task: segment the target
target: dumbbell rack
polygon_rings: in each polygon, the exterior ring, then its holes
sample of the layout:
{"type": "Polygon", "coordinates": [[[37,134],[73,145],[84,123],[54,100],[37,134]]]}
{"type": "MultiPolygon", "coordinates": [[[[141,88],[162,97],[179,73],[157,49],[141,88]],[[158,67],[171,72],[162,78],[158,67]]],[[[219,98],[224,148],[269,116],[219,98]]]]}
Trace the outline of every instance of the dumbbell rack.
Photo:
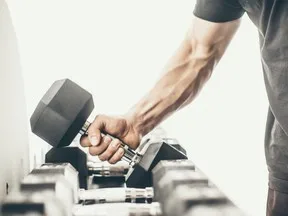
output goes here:
{"type": "Polygon", "coordinates": [[[79,133],[84,139],[91,124],[87,121],[94,108],[93,97],[88,91],[69,79],[63,79],[54,82],[39,102],[30,119],[30,124],[32,132],[54,147],[45,154],[45,164],[35,169],[21,182],[19,191],[8,195],[2,204],[1,211],[6,216],[33,216],[110,216],[114,215],[121,216],[213,216],[243,216],[242,212],[217,188],[207,178],[187,157],[185,149],[181,147],[176,139],[168,139],[161,136],[154,136],[145,140],[135,153],[125,143],[121,146],[125,151],[123,158],[129,166],[126,171],[113,173],[112,165],[102,166],[100,162],[93,165],[87,164],[87,155],[77,147],[69,146],[79,133]]]}
{"type": "MultiPolygon", "coordinates": [[[[92,181],[94,176],[90,173],[89,181],[87,190],[79,190],[78,198],[73,198],[72,194],[68,195],[69,190],[62,190],[63,194],[59,193],[55,188],[69,183],[63,178],[57,178],[57,184],[51,180],[51,173],[47,172],[43,172],[41,178],[35,178],[35,173],[39,174],[45,165],[32,171],[21,183],[20,192],[13,194],[7,196],[2,205],[2,210],[3,216],[14,215],[12,212],[17,212],[17,216],[23,215],[28,216],[36,215],[57,216],[110,216],[114,215],[123,216],[174,216],[178,215],[193,216],[208,216],[216,215],[219,216],[245,216],[215,185],[213,185],[209,180],[188,158],[181,160],[163,160],[158,163],[151,172],[153,176],[153,188],[129,188],[120,182],[115,176],[124,177],[127,172],[122,162],[115,165],[104,164],[103,162],[96,162],[88,164],[92,173],[104,176],[108,179],[111,177],[110,182],[114,180],[114,186],[108,185],[105,186],[105,182],[98,184],[92,181]],[[30,186],[38,181],[37,187],[43,187],[32,190],[30,186]],[[39,213],[37,214],[27,213],[29,209],[39,213]],[[44,186],[48,190],[43,190],[44,186]]],[[[77,172],[71,165],[62,163],[48,166],[57,166],[70,173],[77,172]]],[[[71,182],[74,186],[78,187],[77,182],[71,182]]],[[[64,174],[59,171],[58,174],[68,176],[68,174],[64,174]]],[[[53,171],[53,180],[57,171],[53,171]]],[[[72,174],[68,179],[73,179],[72,174]]]]}

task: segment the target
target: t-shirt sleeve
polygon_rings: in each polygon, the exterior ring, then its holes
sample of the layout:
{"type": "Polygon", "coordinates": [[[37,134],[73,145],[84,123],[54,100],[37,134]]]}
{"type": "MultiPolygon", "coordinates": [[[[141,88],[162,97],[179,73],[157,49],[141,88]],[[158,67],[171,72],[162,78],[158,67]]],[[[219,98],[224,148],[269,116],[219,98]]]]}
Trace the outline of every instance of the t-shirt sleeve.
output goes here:
{"type": "Polygon", "coordinates": [[[245,11],[244,10],[238,1],[239,0],[197,0],[196,3],[194,10],[194,15],[199,18],[212,22],[225,22],[232,21],[238,19],[243,15],[245,11]]]}

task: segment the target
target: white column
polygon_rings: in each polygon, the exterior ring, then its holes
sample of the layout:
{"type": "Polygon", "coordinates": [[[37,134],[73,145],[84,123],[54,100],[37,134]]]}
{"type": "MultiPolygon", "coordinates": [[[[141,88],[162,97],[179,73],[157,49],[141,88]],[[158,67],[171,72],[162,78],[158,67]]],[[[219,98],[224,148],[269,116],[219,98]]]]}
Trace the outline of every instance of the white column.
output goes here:
{"type": "Polygon", "coordinates": [[[24,84],[21,71],[20,59],[17,46],[17,40],[10,15],[10,13],[6,3],[4,0],[0,0],[0,201],[5,197],[6,191],[6,184],[8,184],[8,190],[10,190],[17,187],[24,174],[27,174],[29,167],[28,131],[25,99],[24,92],[24,84]]]}

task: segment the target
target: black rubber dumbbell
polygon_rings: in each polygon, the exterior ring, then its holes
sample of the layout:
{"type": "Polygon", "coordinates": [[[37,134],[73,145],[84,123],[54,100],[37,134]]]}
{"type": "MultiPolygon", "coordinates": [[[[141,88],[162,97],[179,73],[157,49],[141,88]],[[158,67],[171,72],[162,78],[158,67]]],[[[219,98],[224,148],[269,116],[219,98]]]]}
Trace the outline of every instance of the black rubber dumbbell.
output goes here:
{"type": "Polygon", "coordinates": [[[114,187],[123,187],[125,183],[125,175],[127,172],[127,167],[121,166],[117,166],[117,164],[108,166],[89,166],[87,162],[87,156],[82,150],[77,147],[65,147],[63,148],[53,148],[48,151],[45,156],[45,163],[69,163],[77,170],[79,174],[78,179],[79,177],[79,182],[80,188],[86,189],[91,188],[114,187]],[[118,173],[113,172],[113,168],[110,167],[113,167],[118,170],[118,173]],[[112,169],[112,172],[109,170],[112,169]]]}
{"type": "Polygon", "coordinates": [[[113,165],[121,172],[117,175],[115,175],[109,170],[111,166],[107,167],[96,167],[87,166],[87,158],[86,154],[83,154],[83,151],[76,147],[53,148],[46,154],[45,161],[47,163],[71,163],[74,167],[79,173],[79,179],[81,188],[87,189],[87,182],[88,176],[92,175],[91,184],[88,188],[111,187],[120,187],[124,186],[125,180],[128,187],[141,188],[149,187],[153,186],[152,176],[151,172],[154,167],[161,159],[180,158],[185,158],[185,156],[180,152],[176,150],[171,146],[163,142],[161,143],[151,143],[147,144],[146,149],[143,149],[143,152],[137,153],[131,161],[127,175],[125,175],[127,171],[127,166],[119,168],[117,165],[113,165]]]}
{"type": "Polygon", "coordinates": [[[157,201],[164,203],[165,201],[170,195],[177,186],[182,185],[190,185],[193,187],[198,187],[205,186],[209,185],[209,181],[207,177],[202,174],[201,173],[189,170],[170,170],[166,172],[164,176],[160,179],[158,184],[154,186],[154,188],[157,192],[157,201]]]}
{"type": "Polygon", "coordinates": [[[70,185],[69,181],[61,174],[57,172],[56,174],[51,175],[51,171],[50,174],[47,174],[41,173],[27,175],[21,182],[20,185],[20,192],[28,194],[28,193],[35,194],[43,194],[47,192],[48,191],[55,194],[55,195],[60,201],[63,205],[65,207],[66,215],[71,216],[72,216],[72,210],[74,202],[74,193],[72,185],[70,185]]]}
{"type": "Polygon", "coordinates": [[[69,163],[78,171],[79,175],[79,187],[82,188],[87,189],[88,168],[87,167],[87,154],[77,147],[65,147],[63,148],[52,148],[46,153],[45,158],[45,163],[69,163]]]}
{"type": "Polygon", "coordinates": [[[125,203],[108,203],[110,204],[94,205],[90,205],[82,206],[75,211],[75,216],[115,216],[113,215],[122,216],[163,216],[161,210],[159,203],[146,204],[125,203]]]}
{"type": "MultiPolygon", "coordinates": [[[[75,83],[68,79],[55,81],[42,98],[38,104],[30,119],[30,123],[32,132],[54,147],[62,147],[69,146],[78,133],[85,134],[91,124],[87,120],[94,108],[94,104],[92,95],[75,83]]],[[[135,152],[126,145],[122,145],[125,151],[123,158],[129,160],[134,156],[135,152]]]]}
{"type": "Polygon", "coordinates": [[[181,145],[180,144],[178,140],[174,138],[163,138],[164,142],[165,142],[170,145],[177,149],[179,151],[186,155],[187,155],[187,152],[185,148],[181,145]]]}
{"type": "Polygon", "coordinates": [[[160,193],[158,190],[160,186],[158,186],[159,183],[161,179],[168,171],[173,170],[180,171],[184,170],[188,170],[195,171],[195,165],[189,160],[161,160],[152,171],[153,176],[154,196],[154,200],[157,201],[158,201],[160,197],[160,193]]]}
{"type": "Polygon", "coordinates": [[[130,163],[131,167],[128,172],[126,176],[126,185],[129,187],[152,187],[153,185],[152,170],[160,161],[165,160],[187,159],[187,156],[172,146],[166,143],[165,140],[157,141],[158,142],[147,143],[144,148],[140,152],[136,154],[130,163]]]}
{"type": "Polygon", "coordinates": [[[93,189],[85,190],[77,188],[78,173],[69,163],[57,164],[47,163],[49,164],[44,164],[38,168],[32,170],[30,174],[24,178],[24,179],[21,183],[21,191],[30,192],[36,192],[50,190],[54,192],[61,200],[65,201],[65,206],[69,205],[69,200],[73,194],[74,203],[79,203],[79,201],[83,204],[91,204],[113,202],[126,202],[147,203],[151,203],[153,199],[154,193],[153,188],[125,188],[121,187],[115,188],[109,188],[93,189]],[[58,184],[61,187],[57,187],[58,184]]]}
{"type": "Polygon", "coordinates": [[[180,185],[172,192],[166,200],[165,203],[161,203],[162,209],[165,216],[173,216],[178,215],[193,216],[197,215],[214,216],[244,216],[244,213],[231,202],[218,188],[214,187],[205,186],[201,187],[196,187],[189,185],[180,185]]]}
{"type": "MultiPolygon", "coordinates": [[[[56,177],[60,175],[64,177],[64,178],[67,182],[64,181],[66,187],[67,186],[71,187],[73,192],[73,197],[74,203],[78,203],[79,200],[77,191],[79,190],[79,186],[78,171],[69,163],[46,163],[37,168],[33,169],[29,174],[28,177],[30,177],[30,182],[33,180],[35,179],[31,178],[32,175],[42,176],[43,178],[47,176],[48,177],[51,176],[55,179],[56,178],[56,180],[60,180],[60,183],[63,182],[63,178],[61,178],[57,179],[56,177]]],[[[40,181],[39,178],[35,180],[35,182],[42,183],[40,182],[45,183],[45,179],[40,181]]],[[[27,176],[25,179],[27,184],[29,182],[27,178],[27,176]]],[[[24,181],[22,185],[25,189],[25,182],[24,181]]],[[[50,181],[51,181],[51,177],[50,177],[50,181]]]]}
{"type": "MultiPolygon", "coordinates": [[[[55,81],[43,97],[32,115],[30,120],[32,131],[51,145],[55,147],[59,147],[68,146],[79,132],[82,134],[86,133],[90,123],[86,121],[94,107],[92,95],[75,83],[68,79],[55,81]]],[[[144,146],[144,151],[140,153],[136,153],[125,145],[123,144],[125,151],[124,158],[132,165],[126,177],[126,184],[130,187],[148,187],[152,186],[152,177],[151,172],[160,160],[175,159],[187,159],[187,156],[163,140],[162,141],[144,146]]]]}
{"type": "MultiPolygon", "coordinates": [[[[164,137],[161,137],[161,141],[162,140],[166,143],[172,146],[187,156],[187,152],[185,148],[181,145],[180,144],[178,140],[174,138],[170,138],[166,137],[162,136],[164,137]]],[[[151,142],[151,137],[150,137],[146,138],[147,139],[141,141],[141,144],[137,150],[140,151],[142,150],[147,143],[151,142]]],[[[152,135],[153,137],[153,132],[152,135]]]]}
{"type": "Polygon", "coordinates": [[[16,192],[18,193],[9,194],[4,200],[1,205],[0,210],[0,214],[3,216],[15,216],[26,215],[49,216],[68,216],[66,212],[65,208],[59,199],[51,192],[48,191],[43,193],[22,193],[16,192]]]}

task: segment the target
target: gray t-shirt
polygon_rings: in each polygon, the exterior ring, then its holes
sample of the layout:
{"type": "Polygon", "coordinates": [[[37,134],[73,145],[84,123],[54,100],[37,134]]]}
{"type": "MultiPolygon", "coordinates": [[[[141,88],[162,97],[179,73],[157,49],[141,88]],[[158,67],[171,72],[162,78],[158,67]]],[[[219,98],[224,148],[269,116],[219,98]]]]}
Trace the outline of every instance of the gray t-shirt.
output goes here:
{"type": "Polygon", "coordinates": [[[265,142],[265,149],[266,159],[270,175],[270,188],[288,192],[288,102],[288,0],[198,0],[195,7],[194,14],[198,17],[211,22],[225,22],[234,20],[239,18],[246,12],[253,23],[257,26],[259,35],[261,58],[263,68],[265,85],[269,101],[269,106],[266,129],[265,142]]]}

